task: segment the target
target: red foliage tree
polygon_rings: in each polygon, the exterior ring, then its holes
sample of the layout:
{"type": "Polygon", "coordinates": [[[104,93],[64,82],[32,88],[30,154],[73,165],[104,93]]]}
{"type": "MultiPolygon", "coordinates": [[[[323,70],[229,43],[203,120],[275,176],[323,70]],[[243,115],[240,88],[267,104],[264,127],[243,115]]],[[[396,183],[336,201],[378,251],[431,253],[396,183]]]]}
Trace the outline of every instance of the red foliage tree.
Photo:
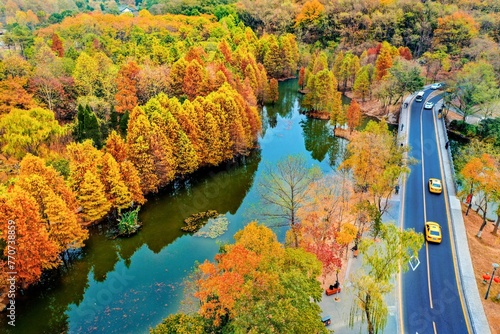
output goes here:
{"type": "Polygon", "coordinates": [[[63,57],[64,55],[64,49],[62,41],[59,36],[58,34],[54,33],[52,36],[52,44],[51,49],[56,53],[58,57],[63,57]]]}
{"type": "Polygon", "coordinates": [[[400,46],[398,49],[399,55],[403,58],[407,60],[411,60],[412,59],[412,55],[410,49],[408,47],[404,47],[400,46]]]}

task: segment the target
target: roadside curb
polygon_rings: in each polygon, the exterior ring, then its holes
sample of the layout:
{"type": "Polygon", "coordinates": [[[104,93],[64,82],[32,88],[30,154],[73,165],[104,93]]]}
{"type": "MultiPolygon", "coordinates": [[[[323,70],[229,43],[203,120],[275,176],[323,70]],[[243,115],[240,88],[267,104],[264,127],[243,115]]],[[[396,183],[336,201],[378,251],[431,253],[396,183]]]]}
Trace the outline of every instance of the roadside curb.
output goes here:
{"type": "MultiPolygon", "coordinates": [[[[455,179],[454,170],[452,164],[451,154],[449,150],[445,150],[446,154],[441,154],[441,158],[443,163],[444,175],[450,207],[451,221],[453,227],[454,243],[459,273],[460,284],[469,319],[473,333],[477,333],[484,334],[491,333],[478,290],[468,244],[464,220],[463,219],[460,200],[456,196],[455,179]]],[[[438,134],[439,146],[443,147],[448,140],[444,118],[441,118],[438,128],[438,134]]],[[[441,100],[436,104],[442,104],[441,100]]]]}

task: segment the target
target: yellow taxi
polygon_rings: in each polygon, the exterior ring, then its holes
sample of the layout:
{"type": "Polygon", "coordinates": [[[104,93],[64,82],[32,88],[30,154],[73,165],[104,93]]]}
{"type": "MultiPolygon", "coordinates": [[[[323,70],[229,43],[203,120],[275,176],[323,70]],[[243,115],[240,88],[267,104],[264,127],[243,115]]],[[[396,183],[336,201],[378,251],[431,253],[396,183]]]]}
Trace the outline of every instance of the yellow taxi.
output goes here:
{"type": "Polygon", "coordinates": [[[429,221],[425,223],[425,233],[426,239],[428,242],[441,243],[442,238],[442,234],[440,225],[435,222],[429,221]]]}
{"type": "Polygon", "coordinates": [[[432,193],[440,194],[442,191],[442,187],[441,180],[434,178],[430,178],[429,181],[429,191],[432,193]]]}

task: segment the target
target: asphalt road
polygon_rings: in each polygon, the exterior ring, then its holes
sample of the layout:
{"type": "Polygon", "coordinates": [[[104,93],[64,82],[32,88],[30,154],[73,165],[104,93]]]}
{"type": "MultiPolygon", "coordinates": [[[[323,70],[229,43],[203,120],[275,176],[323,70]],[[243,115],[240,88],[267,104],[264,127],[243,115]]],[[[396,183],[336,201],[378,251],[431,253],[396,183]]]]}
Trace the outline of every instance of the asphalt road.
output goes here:
{"type": "MultiPolygon", "coordinates": [[[[411,148],[409,155],[417,159],[418,163],[412,166],[410,175],[406,178],[406,184],[402,202],[404,214],[402,223],[404,228],[413,228],[417,231],[424,233],[424,221],[436,221],[442,226],[443,239],[441,244],[433,244],[425,242],[418,256],[419,263],[415,261],[409,271],[402,275],[401,289],[402,295],[402,328],[404,333],[447,333],[458,334],[471,332],[470,327],[466,319],[466,312],[462,296],[457,282],[458,276],[449,209],[446,193],[446,186],[443,182],[443,193],[438,195],[430,193],[428,189],[428,179],[432,177],[443,180],[443,170],[440,153],[445,147],[438,147],[437,132],[437,110],[423,110],[424,104],[432,90],[427,90],[423,102],[417,102],[413,101],[410,105],[408,141],[411,148]]],[[[436,96],[429,99],[433,102],[437,102],[441,97],[436,96]]]]}

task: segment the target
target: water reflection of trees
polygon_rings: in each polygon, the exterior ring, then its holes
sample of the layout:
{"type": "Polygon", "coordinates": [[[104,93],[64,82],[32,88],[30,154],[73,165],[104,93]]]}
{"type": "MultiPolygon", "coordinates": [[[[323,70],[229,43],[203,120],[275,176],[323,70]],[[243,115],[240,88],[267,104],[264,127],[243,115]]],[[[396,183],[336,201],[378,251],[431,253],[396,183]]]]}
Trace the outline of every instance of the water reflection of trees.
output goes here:
{"type": "Polygon", "coordinates": [[[297,91],[298,89],[298,81],[295,79],[280,82],[279,87],[279,98],[277,102],[273,105],[268,105],[265,107],[266,111],[263,118],[263,122],[270,127],[273,128],[277,125],[277,117],[278,115],[284,118],[291,118],[293,114],[293,110],[298,107],[301,96],[297,91]]]}
{"type": "Polygon", "coordinates": [[[341,140],[333,135],[333,132],[327,121],[319,120],[310,118],[306,118],[300,122],[303,132],[306,150],[310,152],[313,159],[322,162],[328,153],[329,155],[330,166],[334,166],[337,165],[342,149],[341,140]]]}

